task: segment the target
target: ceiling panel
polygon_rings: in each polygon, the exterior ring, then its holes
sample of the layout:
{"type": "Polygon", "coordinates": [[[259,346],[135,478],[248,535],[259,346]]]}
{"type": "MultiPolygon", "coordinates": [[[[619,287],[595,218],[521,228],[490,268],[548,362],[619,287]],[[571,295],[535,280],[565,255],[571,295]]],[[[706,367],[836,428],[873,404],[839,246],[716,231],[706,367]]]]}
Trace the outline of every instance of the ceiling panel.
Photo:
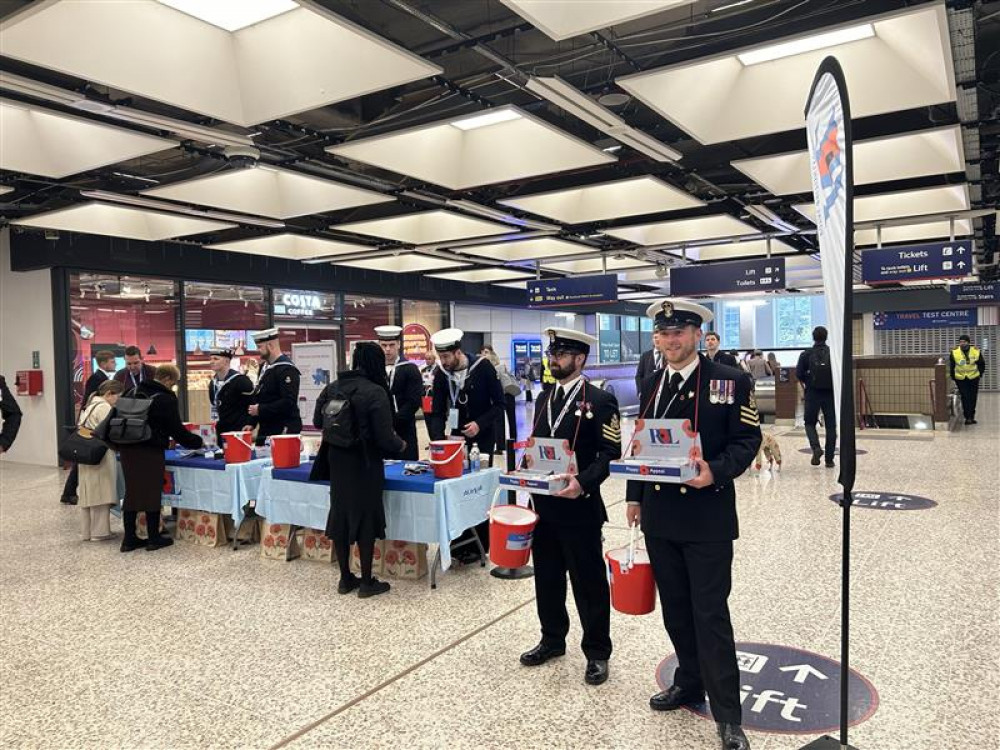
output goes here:
{"type": "Polygon", "coordinates": [[[568,224],[575,224],[699,207],[705,205],[701,200],[652,176],[644,176],[635,178],[517,197],[497,202],[568,224]]]}
{"type": "Polygon", "coordinates": [[[154,0],[130,0],[126,2],[80,2],[76,0],[49,0],[34,4],[0,23],[0,46],[6,56],[244,126],[280,118],[441,73],[441,69],[306,0],[298,2],[296,8],[233,32],[154,0]],[[289,54],[290,40],[294,40],[294,54],[289,54]]]}
{"type": "MultiPolygon", "coordinates": [[[[943,2],[870,19],[872,37],[786,56],[767,62],[747,65],[737,56],[761,49],[745,49],[619,78],[616,83],[705,145],[804,128],[803,108],[815,72],[822,59],[835,53],[850,84],[851,115],[856,118],[950,102],[956,98],[948,23],[943,2]]],[[[841,27],[823,28],[822,33],[865,26],[863,19],[841,27]]],[[[813,34],[778,41],[801,40],[817,36],[813,34]]]]}
{"type": "Polygon", "coordinates": [[[388,218],[335,225],[332,229],[418,245],[432,243],[439,243],[518,231],[515,227],[466,216],[443,210],[434,210],[425,212],[406,214],[388,218]]]}
{"type": "Polygon", "coordinates": [[[495,282],[503,280],[524,279],[532,278],[534,274],[515,270],[500,268],[483,269],[443,273],[428,274],[437,278],[474,283],[483,282],[495,282]]]}
{"type": "Polygon", "coordinates": [[[572,255],[593,252],[594,248],[590,246],[581,245],[560,239],[548,237],[534,239],[461,248],[457,248],[456,252],[510,262],[517,261],[530,261],[542,258],[549,258],[562,255],[572,255]]]}
{"type": "Polygon", "coordinates": [[[648,224],[605,230],[604,234],[646,246],[700,241],[723,238],[760,234],[759,230],[728,215],[712,216],[648,224]]]}
{"type": "MultiPolygon", "coordinates": [[[[887,226],[882,228],[882,244],[888,244],[910,242],[917,242],[950,238],[952,230],[951,221],[944,220],[899,226],[887,226]]],[[[856,247],[878,245],[878,234],[876,229],[856,230],[854,234],[856,247]]],[[[971,221],[964,219],[959,219],[954,222],[954,237],[967,237],[973,233],[971,221]]]]}
{"type": "MultiPolygon", "coordinates": [[[[752,257],[766,257],[768,249],[766,240],[749,240],[743,242],[687,248],[687,259],[694,261],[714,261],[752,257]]],[[[771,240],[771,255],[789,254],[796,252],[795,248],[776,238],[771,240]]],[[[680,250],[670,250],[670,254],[683,257],[684,253],[680,250]]]]}
{"type": "MultiPolygon", "coordinates": [[[[565,261],[547,261],[542,264],[543,269],[554,270],[572,274],[598,274],[604,272],[604,261],[600,258],[565,261]]],[[[617,258],[609,256],[606,260],[606,267],[608,272],[651,265],[647,261],[643,261],[630,257],[617,258]]]]}
{"type": "MultiPolygon", "coordinates": [[[[963,184],[888,193],[859,197],[854,199],[854,224],[912,216],[963,211],[969,209],[969,201],[968,186],[963,184]]],[[[815,205],[811,203],[793,205],[795,210],[815,222],[815,205]]]]}
{"type": "MultiPolygon", "coordinates": [[[[960,125],[854,142],[854,172],[855,184],[860,185],[965,171],[960,125]]],[[[812,192],[807,151],[733,161],[732,165],[776,196],[812,192]]]]}
{"type": "Polygon", "coordinates": [[[559,41],[588,32],[597,30],[690,3],[695,0],[615,0],[611,2],[603,2],[572,0],[500,0],[509,8],[554,40],[559,41]]]}
{"type": "Polygon", "coordinates": [[[407,273],[461,267],[471,265],[466,263],[411,253],[394,256],[388,256],[350,261],[332,261],[334,264],[378,271],[397,273],[407,273]]]}
{"type": "Polygon", "coordinates": [[[0,168],[14,172],[21,172],[58,179],[82,172],[176,147],[178,142],[106,125],[89,120],[0,98],[0,168]]]}
{"type": "Polygon", "coordinates": [[[233,228],[234,224],[180,216],[128,207],[90,202],[17,220],[10,223],[18,225],[150,241],[155,241],[233,228]]]}
{"type": "Polygon", "coordinates": [[[280,219],[394,201],[390,196],[294,172],[261,165],[251,168],[228,171],[144,191],[146,195],[280,219]]]}
{"type": "Polygon", "coordinates": [[[615,157],[513,106],[506,106],[475,114],[331,147],[325,150],[335,155],[457,190],[568,170],[615,163],[615,157]]]}
{"type": "Polygon", "coordinates": [[[274,235],[214,244],[206,247],[214,249],[298,260],[334,255],[341,255],[361,253],[372,248],[364,245],[339,242],[313,237],[285,233],[274,235]]]}

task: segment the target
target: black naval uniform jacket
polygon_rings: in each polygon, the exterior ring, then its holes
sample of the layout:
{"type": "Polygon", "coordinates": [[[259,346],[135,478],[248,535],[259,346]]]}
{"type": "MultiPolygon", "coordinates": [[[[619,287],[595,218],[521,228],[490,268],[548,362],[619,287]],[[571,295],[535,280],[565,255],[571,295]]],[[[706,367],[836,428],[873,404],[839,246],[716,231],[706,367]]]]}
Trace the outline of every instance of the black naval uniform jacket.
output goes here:
{"type": "Polygon", "coordinates": [[[298,405],[300,381],[300,373],[287,355],[281,355],[275,362],[266,366],[258,381],[251,397],[250,403],[259,405],[258,417],[248,417],[245,423],[258,428],[256,441],[258,445],[263,444],[264,438],[276,434],[299,434],[303,427],[298,405]]]}
{"type": "MultiPolygon", "coordinates": [[[[459,393],[457,408],[459,412],[458,426],[450,435],[464,439],[461,433],[462,426],[474,420],[480,428],[476,438],[466,440],[467,444],[476,444],[482,453],[489,455],[494,449],[494,425],[498,417],[502,415],[504,407],[503,390],[496,370],[489,360],[481,357],[474,359],[469,357],[469,372],[459,393]]],[[[439,367],[434,376],[432,409],[427,426],[431,440],[445,439],[449,409],[454,406],[451,402],[450,379],[444,369],[439,367]]]]}
{"type": "Polygon", "coordinates": [[[657,360],[659,359],[660,369],[663,365],[662,354],[659,358],[653,348],[642,353],[638,363],[635,377],[637,397],[639,395],[643,382],[651,374],[658,371],[657,360]]]}
{"type": "Polygon", "coordinates": [[[222,434],[228,432],[239,432],[248,422],[248,408],[252,401],[254,390],[253,382],[245,375],[230,369],[221,383],[214,377],[209,381],[208,392],[210,401],[216,408],[216,431],[219,445],[222,444],[222,434]]]}
{"type": "Polygon", "coordinates": [[[695,400],[691,395],[696,389],[700,370],[700,385],[697,429],[700,434],[703,458],[707,461],[714,477],[714,483],[702,489],[676,483],[628,481],[626,501],[641,503],[641,529],[646,536],[658,537],[677,542],[715,542],[735,540],[739,535],[734,479],[744,472],[755,458],[762,441],[758,414],[749,376],[742,370],[713,362],[699,353],[699,365],[680,389],[669,410],[664,413],[668,402],[666,381],[658,413],[653,415],[653,405],[664,370],[646,378],[641,389],[640,412],[648,418],[668,418],[689,419],[695,427],[695,400]],[[734,381],[734,403],[712,403],[710,398],[713,381],[734,381]]]}
{"type": "MultiPolygon", "coordinates": [[[[536,406],[537,420],[532,435],[536,437],[567,439],[572,447],[579,422],[574,451],[578,480],[584,493],[575,499],[533,494],[536,513],[547,522],[562,525],[602,525],[608,518],[599,487],[610,474],[609,462],[621,458],[621,429],[618,403],[614,395],[585,381],[555,433],[552,435],[547,415],[547,403],[553,398],[558,386],[553,387],[542,394],[536,406]],[[587,419],[588,406],[594,417],[587,419]],[[578,417],[574,416],[578,408],[582,414],[578,417]]],[[[559,417],[553,409],[553,420],[559,417]]]]}
{"type": "Polygon", "coordinates": [[[418,460],[419,450],[416,427],[416,412],[420,409],[423,392],[423,381],[420,369],[415,363],[400,356],[393,370],[389,392],[392,409],[394,432],[406,441],[407,445],[401,457],[406,460],[418,460]]]}

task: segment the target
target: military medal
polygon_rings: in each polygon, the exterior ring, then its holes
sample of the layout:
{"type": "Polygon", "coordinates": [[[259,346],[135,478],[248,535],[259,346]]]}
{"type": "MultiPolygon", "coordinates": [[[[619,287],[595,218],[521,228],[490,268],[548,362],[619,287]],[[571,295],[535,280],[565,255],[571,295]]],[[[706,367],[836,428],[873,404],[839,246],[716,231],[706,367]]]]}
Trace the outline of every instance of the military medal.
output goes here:
{"type": "Polygon", "coordinates": [[[712,380],[710,383],[710,395],[709,399],[712,404],[718,404],[720,400],[719,391],[719,385],[720,381],[716,380],[712,380]]]}
{"type": "Polygon", "coordinates": [[[735,381],[726,381],[727,385],[727,396],[726,403],[731,405],[735,403],[735,381]]]}

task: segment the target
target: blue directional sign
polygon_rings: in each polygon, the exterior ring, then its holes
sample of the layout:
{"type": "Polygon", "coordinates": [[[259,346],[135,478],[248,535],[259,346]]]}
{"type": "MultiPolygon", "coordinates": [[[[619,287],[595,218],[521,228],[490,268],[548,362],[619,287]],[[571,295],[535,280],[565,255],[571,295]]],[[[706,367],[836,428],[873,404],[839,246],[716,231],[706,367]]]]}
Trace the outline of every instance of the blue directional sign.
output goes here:
{"type": "MultiPolygon", "coordinates": [[[[840,665],[835,660],[806,650],[775,644],[740,642],[736,644],[742,712],[742,726],[747,729],[787,734],[817,734],[836,730],[839,726],[840,665]]],[[[848,671],[849,690],[848,723],[853,726],[866,720],[874,714],[879,704],[878,694],[871,682],[853,669],[848,671]]],[[[677,663],[676,655],[671,655],[660,664],[657,670],[657,681],[664,690],[672,684],[677,663]]],[[[712,718],[708,701],[688,707],[695,713],[705,718],[712,718]]]]}
{"type": "Polygon", "coordinates": [[[940,310],[881,312],[873,314],[874,328],[877,330],[897,330],[931,328],[976,326],[978,322],[978,316],[976,308],[956,308],[940,310]]]}
{"type": "Polygon", "coordinates": [[[528,308],[553,307],[561,307],[574,305],[612,303],[617,301],[617,276],[613,274],[603,275],[527,281],[528,308]]]}
{"type": "Polygon", "coordinates": [[[784,289],[786,281],[785,259],[780,257],[677,267],[670,270],[670,284],[671,294],[675,296],[735,293],[769,290],[784,289]]]}
{"type": "Polygon", "coordinates": [[[941,242],[867,250],[862,252],[862,281],[867,284],[889,283],[907,280],[919,280],[967,276],[972,271],[973,253],[971,239],[952,242],[941,242]]]}
{"type": "Polygon", "coordinates": [[[1000,303],[1000,282],[995,281],[987,283],[965,283],[955,284],[950,287],[951,304],[986,304],[990,305],[1000,303]]]}

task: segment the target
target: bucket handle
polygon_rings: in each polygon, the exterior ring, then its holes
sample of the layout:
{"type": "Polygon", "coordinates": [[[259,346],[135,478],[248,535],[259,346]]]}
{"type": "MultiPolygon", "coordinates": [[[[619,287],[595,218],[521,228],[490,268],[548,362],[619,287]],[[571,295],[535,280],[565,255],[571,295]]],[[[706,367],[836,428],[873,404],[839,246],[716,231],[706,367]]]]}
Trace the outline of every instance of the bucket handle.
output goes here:
{"type": "MultiPolygon", "coordinates": [[[[498,499],[503,492],[507,492],[510,490],[500,487],[498,487],[495,492],[489,508],[490,511],[495,507],[498,499]]],[[[531,509],[534,513],[533,497],[529,493],[528,500],[531,509]]],[[[490,512],[489,516],[490,523],[493,523],[492,516],[490,512]]]]}
{"type": "Polygon", "coordinates": [[[634,523],[630,525],[630,540],[627,553],[626,562],[627,569],[631,569],[634,567],[634,563],[636,548],[638,525],[634,523]]]}
{"type": "Polygon", "coordinates": [[[232,433],[231,435],[225,436],[227,440],[228,439],[234,439],[241,443],[246,447],[252,451],[253,449],[253,445],[242,438],[243,437],[239,436],[246,433],[232,433]]]}
{"type": "MultiPolygon", "coordinates": [[[[451,462],[455,457],[455,452],[450,457],[444,460],[435,460],[431,455],[428,460],[431,465],[443,465],[451,462]]],[[[461,451],[461,447],[458,450],[459,453],[461,451]]]]}

